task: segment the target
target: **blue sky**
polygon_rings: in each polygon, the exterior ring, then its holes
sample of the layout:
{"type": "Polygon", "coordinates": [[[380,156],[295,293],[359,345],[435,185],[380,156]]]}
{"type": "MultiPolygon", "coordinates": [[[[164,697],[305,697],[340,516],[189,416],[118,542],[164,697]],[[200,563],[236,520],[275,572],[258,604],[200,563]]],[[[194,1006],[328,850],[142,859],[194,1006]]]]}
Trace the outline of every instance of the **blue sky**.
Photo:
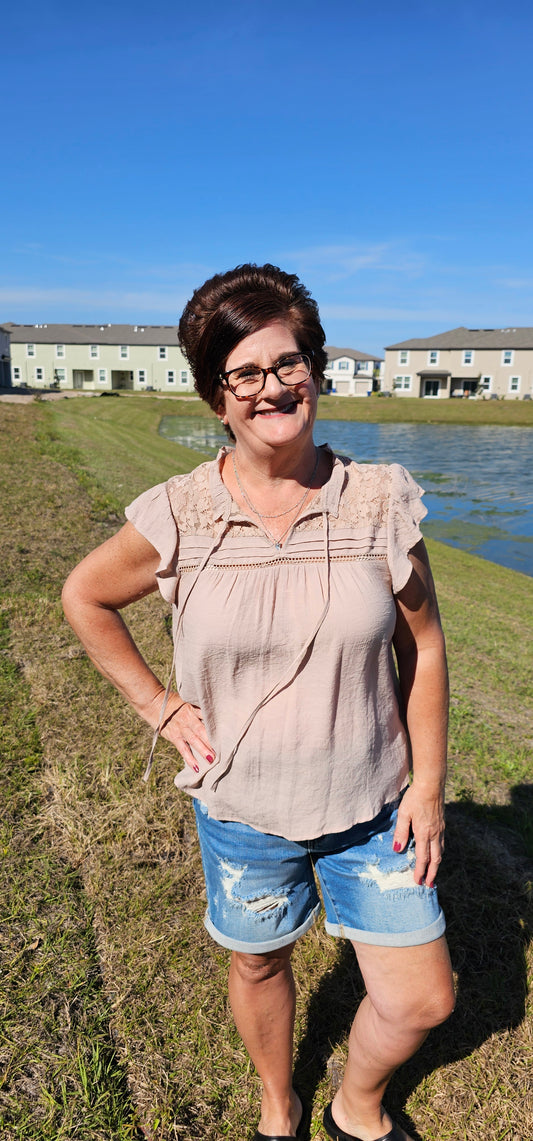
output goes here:
{"type": "Polygon", "coordinates": [[[533,11],[529,0],[373,0],[225,0],[73,4],[72,0],[37,4],[23,0],[2,16],[2,210],[0,321],[175,323],[192,289],[211,274],[244,261],[271,261],[299,274],[318,300],[328,342],[380,353],[386,344],[464,324],[473,327],[533,325],[532,118],[531,54],[533,11]]]}

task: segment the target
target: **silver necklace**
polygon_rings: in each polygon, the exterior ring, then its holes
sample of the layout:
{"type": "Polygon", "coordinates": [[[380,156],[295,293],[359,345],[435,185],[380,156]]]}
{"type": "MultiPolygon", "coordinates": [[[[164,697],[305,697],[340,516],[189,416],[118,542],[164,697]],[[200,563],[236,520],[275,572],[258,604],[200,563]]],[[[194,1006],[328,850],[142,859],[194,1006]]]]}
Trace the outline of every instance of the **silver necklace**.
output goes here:
{"type": "Polygon", "coordinates": [[[319,457],[318,449],[315,448],[316,455],[315,464],[308,485],[300,499],[288,509],[282,512],[271,514],[263,513],[259,512],[250,499],[240,480],[237,468],[235,456],[235,451],[232,452],[232,461],[235,478],[241,494],[247,505],[251,510],[262,522],[265,531],[277,550],[280,550],[284,539],[290,530],[293,522],[290,523],[282,534],[278,539],[274,536],[264,522],[265,519],[273,519],[280,518],[294,512],[302,506],[310,491],[312,483],[318,467],[319,457]]]}

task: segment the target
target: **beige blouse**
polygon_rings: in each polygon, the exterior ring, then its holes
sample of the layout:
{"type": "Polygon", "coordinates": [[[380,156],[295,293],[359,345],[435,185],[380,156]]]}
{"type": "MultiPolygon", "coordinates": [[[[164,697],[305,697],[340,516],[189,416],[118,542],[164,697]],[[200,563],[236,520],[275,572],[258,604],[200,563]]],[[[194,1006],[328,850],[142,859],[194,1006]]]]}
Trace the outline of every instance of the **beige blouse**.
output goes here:
{"type": "Polygon", "coordinates": [[[290,839],[309,839],[372,819],[385,803],[392,801],[408,781],[409,746],[398,703],[398,687],[391,645],[396,616],[394,595],[405,586],[413,569],[407,554],[421,538],[419,523],[427,512],[420,501],[422,490],[400,465],[360,465],[343,457],[333,457],[331,477],[306,509],[279,550],[232,499],[220,476],[220,458],[230,450],[224,447],[217,458],[145,492],[126,509],[126,516],[159,553],[158,582],[163,597],[173,605],[176,686],[183,699],[201,707],[209,740],[216,751],[216,762],[210,766],[198,757],[199,775],[186,765],[174,780],[178,787],[203,801],[213,817],[243,822],[290,839]]]}

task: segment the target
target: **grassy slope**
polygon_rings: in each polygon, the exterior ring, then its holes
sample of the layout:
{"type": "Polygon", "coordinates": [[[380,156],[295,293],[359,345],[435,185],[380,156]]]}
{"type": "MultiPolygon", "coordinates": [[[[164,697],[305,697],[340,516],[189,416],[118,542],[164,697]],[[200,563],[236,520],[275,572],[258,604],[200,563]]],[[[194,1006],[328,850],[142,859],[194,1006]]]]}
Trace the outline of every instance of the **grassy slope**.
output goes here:
{"type": "MultiPolygon", "coordinates": [[[[139,1125],[159,1139],[245,1137],[256,1114],[256,1084],[227,1014],[224,980],[228,955],[210,942],[202,927],[203,889],[189,803],[176,797],[171,780],[176,761],[163,743],[150,788],[139,781],[149,735],[87,663],[61,618],[57,592],[70,565],[117,526],[124,504],[143,488],[195,463],[192,454],[156,437],[159,415],[175,410],[175,402],[129,398],[0,408],[6,462],[0,472],[6,540],[2,546],[3,692],[8,710],[3,735],[3,893],[10,918],[3,931],[7,969],[6,1018],[1,1050],[7,1074],[0,1088],[1,1138],[122,1138],[139,1136],[139,1125]]],[[[525,1019],[526,977],[532,966],[527,924],[531,919],[526,852],[532,855],[530,737],[526,700],[530,691],[532,580],[437,544],[430,544],[450,649],[452,717],[448,858],[441,874],[441,893],[448,916],[450,944],[459,980],[458,1012],[396,1079],[388,1102],[408,1125],[411,1114],[426,1141],[485,1136],[522,1139],[533,1134],[533,1115],[528,1082],[532,1043],[525,1019]]],[[[294,955],[298,984],[298,1076],[316,1111],[312,1134],[321,1137],[319,1110],[339,1076],[350,1018],[360,984],[350,948],[327,939],[320,928],[300,943],[294,955]]],[[[131,627],[151,662],[163,672],[171,656],[163,605],[151,597],[132,613],[131,627]]]]}
{"type": "MultiPolygon", "coordinates": [[[[386,399],[375,396],[370,399],[332,396],[320,396],[317,418],[386,423],[391,422],[438,423],[533,427],[533,401],[436,400],[395,397],[386,399]]],[[[170,397],[165,402],[165,413],[206,417],[214,415],[200,399],[189,397],[170,397]]],[[[146,395],[142,397],[128,397],[136,401],[141,399],[148,404],[156,403],[153,397],[146,395]]]]}

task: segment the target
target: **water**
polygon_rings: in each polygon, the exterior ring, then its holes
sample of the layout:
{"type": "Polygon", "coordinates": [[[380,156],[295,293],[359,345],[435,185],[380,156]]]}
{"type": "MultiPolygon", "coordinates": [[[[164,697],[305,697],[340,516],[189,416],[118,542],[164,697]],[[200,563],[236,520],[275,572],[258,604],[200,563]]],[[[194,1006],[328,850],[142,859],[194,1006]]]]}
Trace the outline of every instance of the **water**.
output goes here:
{"type": "MultiPolygon", "coordinates": [[[[424,500],[429,513],[423,525],[424,534],[533,577],[533,432],[531,428],[424,424],[368,424],[340,421],[317,421],[315,428],[316,443],[329,443],[333,450],[362,462],[398,462],[403,464],[426,490],[424,500]]],[[[163,435],[197,451],[212,454],[228,440],[217,421],[169,416],[162,419],[159,431],[163,435]]]]}

